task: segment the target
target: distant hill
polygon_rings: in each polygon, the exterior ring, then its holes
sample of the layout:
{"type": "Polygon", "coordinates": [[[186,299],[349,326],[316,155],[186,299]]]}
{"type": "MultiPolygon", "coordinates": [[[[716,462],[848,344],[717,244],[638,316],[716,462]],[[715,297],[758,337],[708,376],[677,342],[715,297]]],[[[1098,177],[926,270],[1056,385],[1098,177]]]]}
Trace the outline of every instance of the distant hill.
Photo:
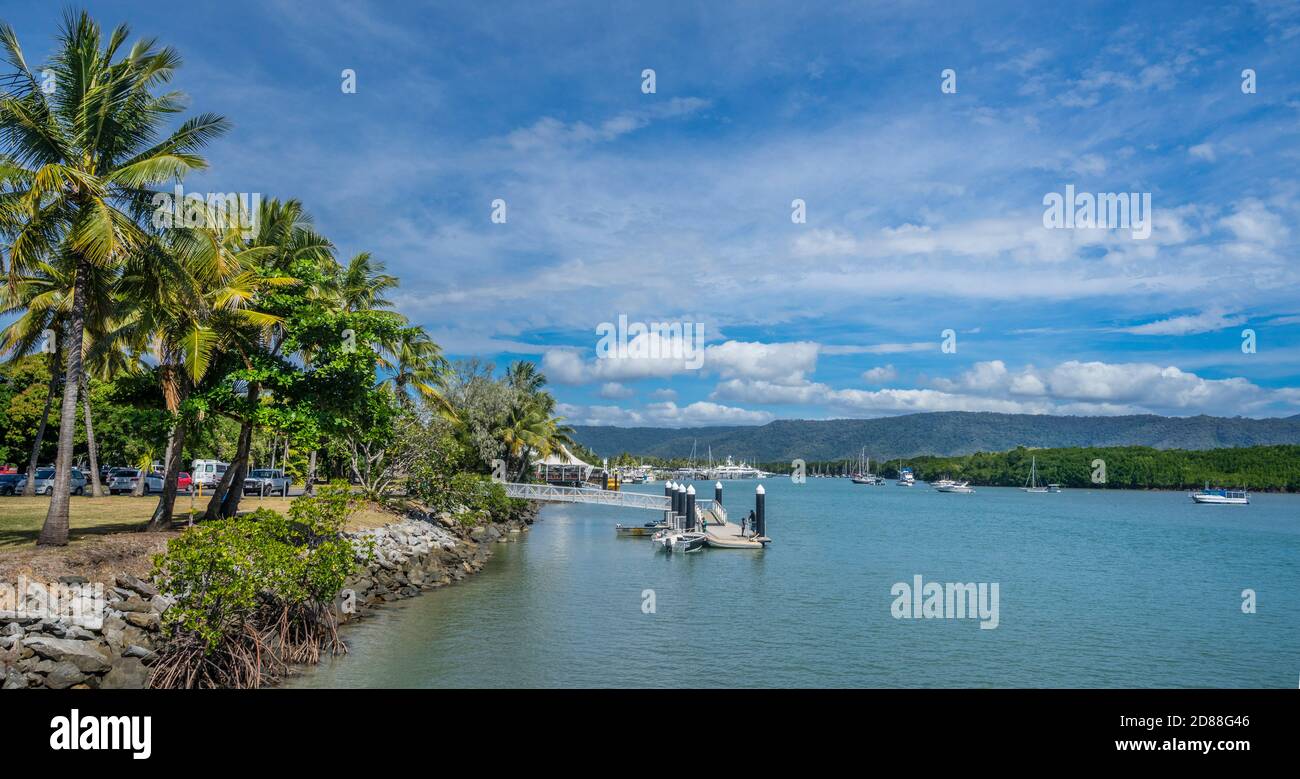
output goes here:
{"type": "Polygon", "coordinates": [[[948,456],[1009,450],[1018,447],[1147,446],[1156,448],[1194,450],[1280,444],[1300,444],[1300,415],[1284,418],[1165,417],[1154,415],[1091,417],[1004,414],[983,412],[939,412],[870,419],[810,420],[778,420],[762,426],[737,426],[676,429],[639,427],[575,426],[577,440],[603,457],[622,453],[667,458],[689,456],[694,442],[698,456],[704,458],[711,447],[715,460],[729,455],[751,461],[775,462],[799,458],[810,461],[855,458],[863,446],[874,459],[933,455],[948,456]]]}

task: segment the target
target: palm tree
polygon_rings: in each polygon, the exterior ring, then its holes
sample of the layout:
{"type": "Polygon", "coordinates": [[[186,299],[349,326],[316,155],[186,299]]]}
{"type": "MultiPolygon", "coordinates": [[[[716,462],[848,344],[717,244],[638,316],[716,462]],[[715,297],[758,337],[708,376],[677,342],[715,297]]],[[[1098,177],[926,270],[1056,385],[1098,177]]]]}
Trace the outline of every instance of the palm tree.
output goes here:
{"type": "MultiPolygon", "coordinates": [[[[246,306],[258,308],[257,291],[302,283],[291,274],[295,265],[303,261],[325,269],[324,276],[331,279],[336,267],[330,242],[311,229],[311,219],[298,200],[279,201],[273,199],[262,204],[258,234],[252,240],[235,245],[238,234],[232,231],[225,236],[227,251],[238,254],[238,261],[245,271],[261,279],[251,297],[243,300],[246,306]]],[[[215,486],[204,515],[205,519],[235,516],[243,490],[231,487],[242,483],[247,471],[255,426],[255,415],[264,389],[259,381],[247,381],[244,387],[243,410],[236,415],[240,421],[236,452],[220,482],[215,486]]],[[[222,316],[213,324],[223,332],[221,343],[248,370],[254,369],[254,355],[279,357],[284,343],[284,334],[281,329],[273,327],[270,333],[239,318],[222,316]]],[[[306,286],[306,297],[333,301],[329,291],[317,286],[306,286]]],[[[312,356],[308,354],[302,357],[308,363],[312,356]]]]}
{"type": "Polygon", "coordinates": [[[387,274],[385,262],[374,259],[369,252],[363,252],[354,256],[334,281],[333,291],[344,311],[349,312],[367,311],[392,307],[392,303],[382,296],[385,292],[398,286],[398,277],[387,274]]]}
{"type": "Polygon", "coordinates": [[[24,312],[0,333],[0,352],[16,359],[40,349],[47,351],[47,364],[49,379],[44,407],[30,453],[23,496],[30,497],[35,495],[35,475],[52,405],[62,374],[59,368],[57,331],[53,329],[59,322],[58,312],[62,298],[52,278],[55,274],[55,269],[44,266],[44,273],[20,279],[17,284],[7,286],[0,294],[0,316],[24,312]],[[53,341],[52,349],[47,348],[47,338],[53,341]]]}
{"type": "Polygon", "coordinates": [[[506,383],[513,389],[526,395],[531,396],[537,395],[545,385],[547,381],[546,376],[539,371],[534,363],[527,361],[515,361],[508,368],[506,374],[506,383]]]}
{"type": "Polygon", "coordinates": [[[225,119],[207,113],[185,121],[172,133],[156,143],[157,129],[169,115],[181,111],[178,93],[155,94],[158,87],[169,81],[181,61],[176,51],[149,40],[139,41],[120,57],[130,30],[120,25],[105,39],[99,25],[86,13],[66,13],[47,69],[54,75],[55,90],[47,95],[25,58],[16,33],[7,25],[0,25],[0,45],[20,84],[0,101],[0,181],[6,194],[0,200],[0,224],[12,227],[10,279],[55,256],[73,269],[72,295],[64,333],[64,383],[53,495],[37,545],[66,545],[68,538],[69,481],[77,406],[83,371],[83,341],[88,300],[106,297],[109,291],[91,280],[96,269],[110,273],[149,241],[143,226],[154,193],[147,188],[181,179],[186,172],[207,167],[197,151],[228,128],[225,119]]]}
{"type": "MultiPolygon", "coordinates": [[[[16,358],[40,350],[47,351],[50,379],[45,406],[30,455],[24,496],[34,496],[36,469],[53,401],[63,374],[58,359],[60,351],[58,334],[67,326],[67,315],[71,305],[73,274],[64,267],[42,262],[36,264],[29,276],[11,277],[11,283],[0,290],[0,316],[22,312],[0,335],[0,353],[16,358]]],[[[89,301],[83,340],[83,360],[103,327],[109,312],[104,300],[89,301]]],[[[88,438],[93,440],[93,428],[88,405],[86,414],[88,438]]],[[[100,495],[97,471],[93,476],[94,495],[100,495]]],[[[92,269],[92,276],[99,272],[92,269]]]]}
{"type": "Polygon", "coordinates": [[[514,393],[514,400],[506,419],[498,433],[511,460],[518,459],[516,480],[522,480],[526,475],[533,456],[544,458],[560,448],[573,446],[572,429],[563,424],[563,418],[554,415],[555,405],[554,397],[543,389],[547,380],[532,362],[516,361],[506,370],[505,383],[514,393]]]}
{"type": "MultiPolygon", "coordinates": [[[[265,248],[246,248],[236,229],[216,226],[172,230],[127,260],[116,295],[130,304],[130,311],[110,339],[151,350],[170,423],[162,495],[147,528],[151,530],[165,529],[171,522],[186,431],[181,409],[193,386],[204,377],[224,339],[251,328],[262,336],[281,320],[249,306],[260,288],[281,282],[263,277],[252,267],[258,258],[271,252],[265,248]]],[[[205,224],[217,225],[213,215],[205,224]]]]}
{"type": "Polygon", "coordinates": [[[382,344],[377,362],[381,371],[388,374],[379,381],[379,386],[391,386],[401,402],[409,405],[412,391],[444,415],[452,414],[452,408],[441,389],[449,366],[439,347],[420,326],[402,327],[391,342],[382,344]]]}

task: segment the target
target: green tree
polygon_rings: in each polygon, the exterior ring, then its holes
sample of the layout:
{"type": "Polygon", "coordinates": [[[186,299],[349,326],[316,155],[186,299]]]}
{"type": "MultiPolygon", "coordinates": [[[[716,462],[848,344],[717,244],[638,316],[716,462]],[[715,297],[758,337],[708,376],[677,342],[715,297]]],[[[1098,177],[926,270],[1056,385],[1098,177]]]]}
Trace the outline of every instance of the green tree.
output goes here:
{"type": "Polygon", "coordinates": [[[157,92],[171,78],[181,59],[175,50],[144,39],[122,52],[130,30],[119,25],[106,37],[88,13],[67,13],[47,68],[54,76],[55,89],[48,95],[28,63],[13,28],[0,24],[0,42],[7,61],[20,80],[18,89],[0,101],[0,178],[7,194],[0,206],[0,223],[10,234],[10,280],[43,262],[66,263],[72,268],[72,293],[63,337],[65,366],[54,491],[38,545],[65,545],[68,539],[69,481],[78,398],[82,380],[87,301],[109,295],[95,269],[111,273],[148,241],[144,222],[154,195],[149,187],[179,180],[186,172],[207,167],[197,151],[228,128],[224,118],[210,114],[196,116],[159,141],[156,130],[168,116],[182,110],[179,94],[157,92]]]}

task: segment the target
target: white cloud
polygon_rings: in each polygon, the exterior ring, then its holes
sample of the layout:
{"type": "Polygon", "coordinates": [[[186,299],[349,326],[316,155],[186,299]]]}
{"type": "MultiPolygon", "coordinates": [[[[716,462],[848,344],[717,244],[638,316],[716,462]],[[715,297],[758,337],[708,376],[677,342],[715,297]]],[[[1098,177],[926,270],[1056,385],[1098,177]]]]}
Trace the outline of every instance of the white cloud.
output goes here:
{"type": "Polygon", "coordinates": [[[1257,200],[1248,200],[1238,204],[1234,212],[1221,220],[1220,224],[1232,232],[1239,241],[1255,244],[1265,248],[1273,248],[1282,244],[1289,236],[1289,230],[1279,216],[1268,209],[1264,204],[1257,200]]]}
{"type": "Polygon", "coordinates": [[[731,341],[705,347],[702,360],[694,362],[686,349],[674,349],[671,339],[660,339],[657,333],[633,338],[629,343],[628,356],[612,355],[587,361],[573,349],[551,349],[543,355],[542,369],[550,379],[562,384],[581,384],[597,381],[668,377],[689,372],[700,371],[727,377],[737,377],[786,382],[799,382],[816,369],[819,345],[812,342],[767,343],[731,341]],[[683,357],[640,357],[636,354],[679,354],[683,357]],[[657,349],[641,348],[642,343],[654,340],[659,342],[657,349]]]}
{"type": "Polygon", "coordinates": [[[1118,363],[1066,361],[1044,370],[1031,365],[1013,371],[1001,360],[979,362],[954,378],[935,379],[933,388],[837,389],[819,382],[776,383],[762,380],[730,379],[716,384],[710,399],[765,405],[814,405],[852,414],[872,414],[952,410],[1095,415],[1139,413],[1245,415],[1268,407],[1300,406],[1300,390],[1268,390],[1243,378],[1209,379],[1175,367],[1146,363],[1118,363]]]}
{"type": "Polygon", "coordinates": [[[756,411],[704,401],[698,401],[682,406],[670,401],[656,403],[650,403],[639,409],[628,409],[618,406],[581,406],[562,404],[557,409],[570,424],[623,426],[694,427],[721,425],[761,425],[773,420],[773,414],[763,411],[756,411]]]}
{"type": "Polygon", "coordinates": [[[646,126],[655,120],[680,117],[693,114],[709,106],[709,101],[693,97],[676,97],[666,102],[644,110],[621,113],[594,125],[581,121],[566,123],[553,117],[543,117],[530,126],[510,132],[505,141],[516,151],[532,151],[542,149],[556,149],[577,144],[609,142],[646,126]]]}
{"type": "Polygon", "coordinates": [[[1216,158],[1216,154],[1213,146],[1209,143],[1204,143],[1191,146],[1188,150],[1191,157],[1210,162],[1214,162],[1216,158]]]}
{"type": "Polygon", "coordinates": [[[799,381],[815,370],[819,348],[818,344],[810,342],[766,343],[729,341],[719,345],[706,347],[705,368],[710,371],[715,371],[726,377],[738,377],[790,382],[799,381]]]}
{"type": "Polygon", "coordinates": [[[599,397],[610,399],[625,399],[633,396],[636,392],[629,387],[617,382],[607,382],[601,386],[598,392],[599,397]]]}
{"type": "Polygon", "coordinates": [[[1143,335],[1186,335],[1211,332],[1241,325],[1247,321],[1246,317],[1235,314],[1226,314],[1221,311],[1208,311],[1197,314],[1172,317],[1144,324],[1118,329],[1119,332],[1143,335]]]}
{"type": "Polygon", "coordinates": [[[862,373],[862,379],[871,384],[881,384],[889,382],[897,378],[898,372],[892,364],[874,367],[862,373]]]}
{"type": "Polygon", "coordinates": [[[1001,360],[979,362],[955,379],[940,379],[933,382],[939,390],[950,393],[967,393],[984,397],[1042,398],[1053,403],[1045,409],[1056,413],[1108,413],[1106,409],[1140,410],[1155,413],[1205,413],[1227,415],[1246,414],[1270,404],[1287,404],[1292,402],[1285,393],[1260,387],[1243,378],[1207,379],[1175,367],[1148,363],[1115,363],[1069,360],[1045,370],[1029,365],[1013,373],[1001,360]]]}

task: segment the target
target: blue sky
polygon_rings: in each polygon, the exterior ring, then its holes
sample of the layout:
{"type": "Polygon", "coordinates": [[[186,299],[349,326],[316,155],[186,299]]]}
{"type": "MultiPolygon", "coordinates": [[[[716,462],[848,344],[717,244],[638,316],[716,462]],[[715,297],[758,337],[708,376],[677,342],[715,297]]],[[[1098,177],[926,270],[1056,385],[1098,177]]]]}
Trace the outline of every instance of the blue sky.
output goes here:
{"type": "MultiPolygon", "coordinates": [[[[123,21],[180,49],[186,63],[177,82],[196,110],[225,113],[237,128],[211,148],[212,171],[186,182],[189,191],[251,192],[302,199],[344,256],[369,249],[403,279],[397,308],[431,331],[451,356],[538,360],[571,423],[670,426],[762,423],[775,418],[865,417],[934,410],[1273,416],[1300,413],[1300,11],[1296,3],[1084,3],[1065,14],[1026,4],[682,4],[259,2],[228,1],[202,8],[191,2],[160,13],[144,2],[87,3],[105,25],[123,21]],[[1154,227],[1146,240],[1122,230],[1046,229],[1043,197],[1068,185],[1081,192],[1150,192],[1154,227]],[[622,315],[633,321],[703,323],[708,346],[698,369],[678,360],[598,359],[596,327],[622,315]],[[356,94],[339,89],[342,69],[356,70],[356,94]],[[956,71],[956,94],[941,92],[941,70],[956,71]],[[497,197],[507,201],[506,224],[489,219],[497,197]],[[807,223],[790,220],[795,197],[807,203],[807,223]],[[656,71],[656,93],[641,92],[645,68],[656,71]],[[1244,69],[1256,72],[1256,93],[1241,90],[1244,69]],[[1257,334],[1254,354],[1240,348],[1247,327],[1257,334]],[[956,352],[940,349],[944,330],[956,332],[956,352]]],[[[0,12],[39,61],[56,27],[58,6],[4,3],[0,12]]]]}

